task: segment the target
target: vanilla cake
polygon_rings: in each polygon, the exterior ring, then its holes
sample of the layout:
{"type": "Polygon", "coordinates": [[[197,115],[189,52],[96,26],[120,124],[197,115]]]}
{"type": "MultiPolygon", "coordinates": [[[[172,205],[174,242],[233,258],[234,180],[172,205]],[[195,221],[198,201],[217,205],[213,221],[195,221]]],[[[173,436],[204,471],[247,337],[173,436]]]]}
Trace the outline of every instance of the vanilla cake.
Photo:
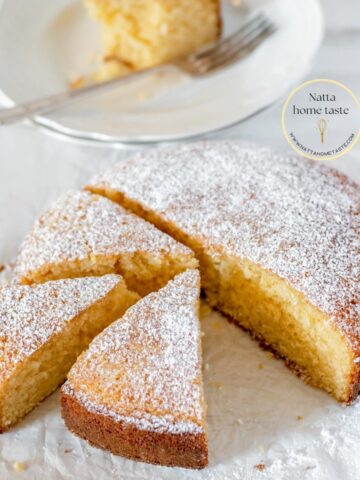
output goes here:
{"type": "Polygon", "coordinates": [[[189,270],[176,277],[158,292],[150,294],[128,310],[121,320],[114,323],[93,340],[88,350],[81,355],[69,373],[67,381],[62,389],[61,405],[63,418],[69,429],[92,444],[128,458],[161,465],[201,468],[207,465],[207,441],[201,363],[201,339],[198,315],[199,308],[200,277],[197,270],[189,270]]]}
{"type": "Polygon", "coordinates": [[[98,79],[103,80],[124,74],[136,70],[167,62],[190,53],[204,45],[214,42],[220,35],[221,25],[219,0],[84,0],[92,17],[102,25],[105,52],[98,79]]]}
{"type": "Polygon", "coordinates": [[[352,402],[359,392],[360,344],[360,187],[334,169],[295,156],[275,153],[268,149],[227,142],[208,142],[181,146],[142,153],[111,168],[91,182],[87,189],[115,200],[193,249],[200,262],[203,286],[210,304],[234,320],[262,343],[282,357],[308,382],[324,389],[343,402],[352,402]]]}
{"type": "Polygon", "coordinates": [[[82,191],[69,191],[52,205],[37,221],[20,248],[20,252],[15,264],[14,275],[21,284],[41,283],[49,280],[112,273],[122,274],[130,289],[144,295],[165,285],[169,279],[189,267],[196,267],[197,263],[191,250],[182,245],[147,222],[139,218],[108,199],[82,191]]]}
{"type": "Polygon", "coordinates": [[[125,312],[127,308],[138,300],[138,295],[128,290],[122,278],[116,275],[107,275],[100,278],[92,277],[54,281],[34,286],[13,286],[5,287],[0,290],[0,431],[4,431],[17,422],[64,381],[69,370],[79,355],[96,335],[125,312]]]}

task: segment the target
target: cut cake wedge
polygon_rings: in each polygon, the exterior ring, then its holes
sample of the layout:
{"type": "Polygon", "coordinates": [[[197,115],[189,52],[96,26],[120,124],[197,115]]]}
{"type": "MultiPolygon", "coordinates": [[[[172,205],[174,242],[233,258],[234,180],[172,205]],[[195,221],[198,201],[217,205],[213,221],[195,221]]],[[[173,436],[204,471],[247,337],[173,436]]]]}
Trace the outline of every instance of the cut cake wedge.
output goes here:
{"type": "Polygon", "coordinates": [[[15,286],[5,287],[0,290],[0,431],[4,431],[17,422],[64,381],[69,370],[79,355],[96,335],[122,314],[138,299],[138,295],[128,290],[122,278],[117,275],[107,275],[100,278],[92,277],[54,281],[32,286],[15,286]]]}
{"type": "Polygon", "coordinates": [[[130,289],[142,295],[158,289],[166,284],[168,280],[189,267],[197,267],[197,262],[192,251],[165,234],[149,223],[134,215],[112,201],[85,191],[70,191],[59,199],[39,218],[21,246],[15,267],[14,274],[22,284],[41,283],[48,280],[115,273],[122,275],[130,289]]]}
{"type": "Polygon", "coordinates": [[[61,400],[63,417],[69,429],[95,446],[110,450],[112,453],[136,460],[162,465],[195,468],[202,468],[208,464],[207,441],[201,365],[201,339],[198,315],[199,304],[200,278],[197,270],[189,270],[176,277],[162,289],[145,297],[127,311],[123,318],[114,323],[93,340],[88,350],[81,355],[69,373],[68,380],[63,386],[61,400]]]}

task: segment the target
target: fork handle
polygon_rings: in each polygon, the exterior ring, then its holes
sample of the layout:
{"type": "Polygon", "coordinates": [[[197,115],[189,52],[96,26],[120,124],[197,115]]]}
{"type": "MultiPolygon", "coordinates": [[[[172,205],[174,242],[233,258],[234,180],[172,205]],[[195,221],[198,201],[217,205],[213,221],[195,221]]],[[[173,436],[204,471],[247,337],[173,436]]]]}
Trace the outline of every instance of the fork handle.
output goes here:
{"type": "Polygon", "coordinates": [[[71,90],[56,94],[18,105],[13,107],[0,109],[0,126],[10,124],[38,114],[54,110],[81,98],[104,92],[118,85],[129,83],[135,78],[139,78],[159,69],[165,65],[153,67],[136,72],[126,76],[99,83],[86,86],[75,90],[71,90]]]}

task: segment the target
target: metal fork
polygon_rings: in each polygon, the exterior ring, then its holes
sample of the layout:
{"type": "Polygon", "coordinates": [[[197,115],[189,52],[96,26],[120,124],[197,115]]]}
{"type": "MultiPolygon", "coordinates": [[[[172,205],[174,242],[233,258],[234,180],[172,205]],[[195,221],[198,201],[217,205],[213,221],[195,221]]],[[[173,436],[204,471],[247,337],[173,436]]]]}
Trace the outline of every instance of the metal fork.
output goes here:
{"type": "MultiPolygon", "coordinates": [[[[212,72],[232,62],[236,59],[246,56],[258,46],[275,31],[275,25],[262,13],[258,13],[231,35],[209,47],[200,50],[185,58],[174,61],[168,64],[177,66],[193,76],[201,76],[212,72]]],[[[54,110],[81,98],[109,90],[117,86],[131,82],[135,78],[139,78],[164,67],[164,64],[139,71],[124,77],[118,78],[101,83],[89,85],[79,89],[67,91],[12,107],[0,110],[0,125],[6,125],[34,115],[54,110]]]]}

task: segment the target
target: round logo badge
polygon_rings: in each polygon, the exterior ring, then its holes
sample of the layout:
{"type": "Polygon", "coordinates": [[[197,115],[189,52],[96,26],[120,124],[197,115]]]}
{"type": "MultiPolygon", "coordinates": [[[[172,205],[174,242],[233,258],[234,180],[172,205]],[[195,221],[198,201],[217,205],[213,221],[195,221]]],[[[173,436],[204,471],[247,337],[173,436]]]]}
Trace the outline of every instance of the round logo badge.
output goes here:
{"type": "Polygon", "coordinates": [[[293,149],[305,157],[316,160],[328,160],[337,158],[350,150],[356,143],[360,135],[360,104],[356,96],[349,88],[337,81],[328,79],[316,79],[304,83],[291,92],[284,105],[282,113],[282,126],[285,137],[293,149]]]}

